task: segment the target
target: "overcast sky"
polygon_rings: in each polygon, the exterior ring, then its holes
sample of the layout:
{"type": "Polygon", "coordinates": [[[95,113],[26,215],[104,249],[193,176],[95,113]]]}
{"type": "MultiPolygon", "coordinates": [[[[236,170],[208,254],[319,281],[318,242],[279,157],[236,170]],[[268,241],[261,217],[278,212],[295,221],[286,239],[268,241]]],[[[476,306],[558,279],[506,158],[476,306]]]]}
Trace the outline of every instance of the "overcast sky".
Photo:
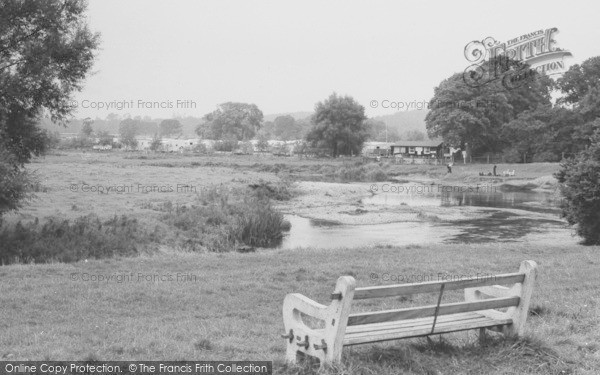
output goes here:
{"type": "Polygon", "coordinates": [[[599,1],[583,1],[462,1],[299,1],[89,0],[88,18],[92,30],[100,32],[102,42],[94,68],[94,75],[89,77],[82,92],[75,96],[80,107],[76,117],[105,117],[109,112],[153,117],[200,116],[215,109],[217,104],[228,101],[254,103],[266,114],[313,110],[315,103],[324,99],[333,92],[350,95],[365,107],[368,116],[391,114],[395,109],[371,108],[371,100],[421,102],[432,97],[434,87],[455,72],[461,72],[469,65],[463,54],[466,43],[491,36],[500,41],[505,41],[536,30],[557,27],[556,45],[571,52],[574,56],[565,61],[570,65],[600,54],[599,1]],[[120,110],[87,108],[99,102],[132,101],[133,106],[120,110]],[[171,103],[173,108],[144,108],[138,100],[171,103]],[[177,100],[190,101],[189,108],[177,107],[177,100]]]}

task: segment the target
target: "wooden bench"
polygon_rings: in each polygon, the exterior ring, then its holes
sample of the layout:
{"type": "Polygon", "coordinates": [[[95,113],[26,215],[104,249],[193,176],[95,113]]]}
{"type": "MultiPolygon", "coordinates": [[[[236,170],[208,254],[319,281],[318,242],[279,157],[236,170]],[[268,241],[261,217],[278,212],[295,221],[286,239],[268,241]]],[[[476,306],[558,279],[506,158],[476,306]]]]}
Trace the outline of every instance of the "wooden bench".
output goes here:
{"type": "Polygon", "coordinates": [[[295,293],[286,295],[283,306],[283,315],[287,347],[286,360],[294,363],[300,355],[316,357],[321,364],[341,362],[342,349],[345,346],[425,336],[475,329],[479,329],[480,339],[484,338],[486,328],[512,336],[523,335],[534,283],[537,265],[533,260],[521,262],[519,272],[485,277],[460,279],[451,281],[440,281],[355,288],[355,278],[348,276],[339,277],[331,297],[332,301],[329,306],[322,305],[300,294],[295,293]],[[421,293],[437,293],[437,304],[433,305],[372,312],[350,313],[353,300],[404,296],[421,293]],[[464,289],[465,302],[451,303],[441,303],[444,292],[464,289]],[[303,319],[304,315],[322,321],[323,329],[310,328],[303,319]],[[504,312],[496,309],[508,308],[504,312]]]}

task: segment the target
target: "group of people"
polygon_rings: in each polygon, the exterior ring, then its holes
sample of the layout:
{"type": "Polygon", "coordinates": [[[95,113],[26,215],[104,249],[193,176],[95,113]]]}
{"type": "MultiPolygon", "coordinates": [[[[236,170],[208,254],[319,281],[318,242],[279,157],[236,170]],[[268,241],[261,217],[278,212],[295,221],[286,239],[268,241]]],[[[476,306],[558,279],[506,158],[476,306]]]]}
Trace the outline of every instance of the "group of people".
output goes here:
{"type": "Polygon", "coordinates": [[[495,164],[493,167],[493,172],[488,172],[487,174],[484,172],[479,172],[479,176],[497,176],[496,172],[497,168],[497,167],[495,164]]]}
{"type": "Polygon", "coordinates": [[[515,171],[513,170],[506,170],[501,173],[503,174],[497,174],[496,169],[497,171],[497,167],[498,166],[494,165],[493,170],[493,172],[489,172],[487,173],[483,172],[479,172],[479,176],[513,176],[515,175],[515,171]]]}

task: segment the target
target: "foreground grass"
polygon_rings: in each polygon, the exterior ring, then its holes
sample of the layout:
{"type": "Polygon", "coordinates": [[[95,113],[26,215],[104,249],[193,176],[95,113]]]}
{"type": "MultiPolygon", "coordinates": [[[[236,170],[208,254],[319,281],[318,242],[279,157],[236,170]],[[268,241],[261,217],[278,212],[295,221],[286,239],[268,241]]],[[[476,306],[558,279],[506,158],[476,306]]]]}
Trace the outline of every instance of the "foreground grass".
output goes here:
{"type": "MultiPolygon", "coordinates": [[[[320,250],[266,251],[249,254],[227,253],[187,254],[183,253],[61,264],[0,266],[0,359],[21,360],[35,359],[58,360],[208,360],[259,359],[276,361],[275,372],[288,374],[303,373],[308,369],[283,364],[285,346],[279,336],[282,330],[281,305],[286,292],[300,292],[324,304],[339,275],[352,274],[360,285],[385,284],[383,274],[404,275],[500,273],[516,271],[521,260],[534,259],[540,264],[540,274],[534,292],[526,339],[515,341],[492,338],[487,346],[479,347],[474,332],[444,335],[442,341],[419,339],[345,349],[343,366],[326,370],[330,373],[359,374],[483,374],[563,373],[596,374],[600,364],[600,295],[600,248],[577,246],[565,248],[518,244],[485,245],[441,245],[420,247],[320,250]]],[[[404,302],[392,301],[395,306],[425,301],[418,298],[404,302]]]]}

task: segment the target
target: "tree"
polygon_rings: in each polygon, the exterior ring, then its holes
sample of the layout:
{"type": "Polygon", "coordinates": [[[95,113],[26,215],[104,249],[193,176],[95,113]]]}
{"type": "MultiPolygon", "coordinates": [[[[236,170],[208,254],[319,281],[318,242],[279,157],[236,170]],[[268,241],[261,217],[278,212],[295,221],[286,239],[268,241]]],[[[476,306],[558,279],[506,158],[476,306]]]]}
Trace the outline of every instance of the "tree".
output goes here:
{"type": "Polygon", "coordinates": [[[315,107],[315,113],[312,118],[313,126],[305,138],[314,147],[326,147],[330,149],[334,157],[341,155],[351,155],[360,153],[364,142],[368,136],[368,131],[365,121],[367,119],[364,113],[364,107],[356,102],[351,96],[339,96],[334,92],[329,98],[322,102],[317,103],[315,107]]]}
{"type": "Polygon", "coordinates": [[[572,225],[577,225],[576,231],[583,239],[585,245],[600,245],[600,132],[597,131],[592,138],[591,146],[583,151],[576,157],[568,160],[561,165],[561,169],[555,175],[560,184],[560,189],[564,199],[561,204],[563,217],[572,225]]]}
{"type": "MultiPolygon", "coordinates": [[[[207,138],[222,140],[228,139],[243,140],[243,141],[251,139],[261,127],[263,116],[262,111],[254,104],[227,102],[218,106],[217,110],[205,115],[203,118],[206,121],[204,133],[207,138]]],[[[203,129],[196,128],[196,132],[203,129]]]]}
{"type": "Polygon", "coordinates": [[[289,115],[279,116],[274,120],[273,134],[279,139],[285,141],[298,139],[302,138],[303,134],[303,130],[302,123],[295,120],[295,118],[289,115]]]}
{"type": "Polygon", "coordinates": [[[563,104],[575,104],[581,102],[582,100],[591,90],[600,88],[600,56],[587,59],[581,65],[577,64],[570,67],[557,81],[557,86],[565,95],[557,101],[563,104]]]}
{"type": "MultiPolygon", "coordinates": [[[[434,90],[434,95],[429,104],[430,111],[426,117],[426,124],[428,135],[432,138],[441,137],[448,144],[465,148],[470,152],[480,153],[501,151],[507,145],[501,134],[502,125],[518,117],[519,114],[527,110],[532,110],[541,105],[550,105],[551,79],[532,70],[526,70],[521,63],[503,58],[502,65],[507,70],[501,70],[498,78],[478,85],[473,85],[460,73],[455,74],[443,81],[434,90]],[[517,74],[526,75],[526,81],[517,84],[514,79],[522,76],[517,74]],[[514,86],[509,86],[506,82],[513,82],[514,86]]],[[[499,61],[494,60],[484,63],[482,70],[491,71],[498,68],[499,61]]]]}
{"type": "Polygon", "coordinates": [[[129,118],[121,121],[119,128],[120,140],[123,145],[129,148],[135,148],[137,145],[136,135],[138,134],[139,128],[139,121],[129,118]]]}
{"type": "Polygon", "coordinates": [[[104,130],[102,131],[98,131],[97,135],[99,140],[99,144],[103,146],[112,145],[113,143],[113,138],[109,133],[109,132],[104,130]]]}
{"type": "Polygon", "coordinates": [[[268,140],[270,140],[263,134],[259,134],[258,139],[257,145],[256,146],[258,150],[264,152],[268,150],[269,146],[268,140]]]}
{"type": "Polygon", "coordinates": [[[263,135],[264,136],[268,139],[274,139],[274,131],[275,125],[273,121],[265,121],[262,126],[259,132],[259,136],[263,135]]]}
{"type": "Polygon", "coordinates": [[[528,160],[555,162],[560,160],[563,154],[570,154],[579,152],[589,144],[589,139],[593,132],[583,128],[583,119],[577,112],[561,107],[553,107],[549,106],[540,106],[533,110],[524,111],[515,119],[503,125],[502,136],[506,143],[510,145],[505,149],[505,153],[518,155],[517,161],[524,162],[528,160]]]}
{"type": "Polygon", "coordinates": [[[158,151],[161,149],[162,145],[162,139],[159,134],[156,134],[156,132],[149,147],[151,151],[158,151]]]}
{"type": "Polygon", "coordinates": [[[410,141],[422,141],[426,139],[426,134],[418,130],[408,130],[403,133],[401,137],[403,140],[410,141]]]}
{"type": "Polygon", "coordinates": [[[384,122],[380,120],[369,119],[365,121],[368,130],[369,140],[377,142],[393,142],[399,140],[400,136],[397,129],[394,127],[390,127],[384,122]]]}
{"type": "Polygon", "coordinates": [[[70,100],[73,93],[81,88],[82,83],[93,62],[95,51],[98,45],[98,35],[89,31],[85,19],[86,3],[79,0],[3,0],[0,4],[0,151],[2,163],[0,185],[0,215],[6,211],[18,208],[25,195],[19,192],[24,191],[27,178],[23,168],[33,155],[44,153],[48,135],[36,125],[42,111],[46,111],[54,122],[64,123],[73,110],[70,100]]]}
{"type": "Polygon", "coordinates": [[[161,121],[159,127],[159,136],[169,137],[173,135],[180,136],[182,133],[182,124],[176,119],[167,119],[161,121]]]}
{"type": "Polygon", "coordinates": [[[93,131],[92,125],[94,121],[90,118],[89,117],[83,120],[83,124],[81,132],[84,137],[88,138],[92,135],[93,131]]]}

